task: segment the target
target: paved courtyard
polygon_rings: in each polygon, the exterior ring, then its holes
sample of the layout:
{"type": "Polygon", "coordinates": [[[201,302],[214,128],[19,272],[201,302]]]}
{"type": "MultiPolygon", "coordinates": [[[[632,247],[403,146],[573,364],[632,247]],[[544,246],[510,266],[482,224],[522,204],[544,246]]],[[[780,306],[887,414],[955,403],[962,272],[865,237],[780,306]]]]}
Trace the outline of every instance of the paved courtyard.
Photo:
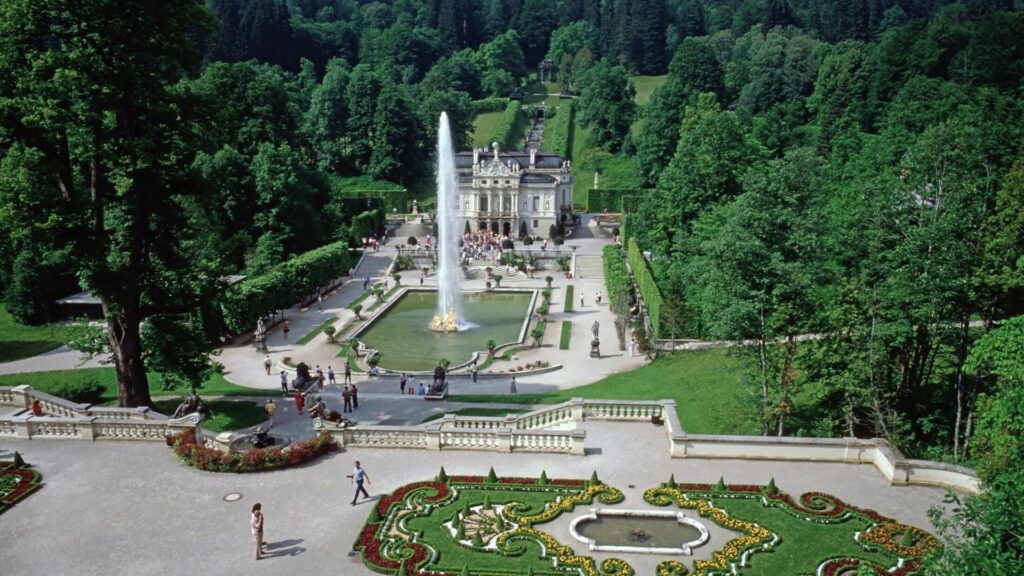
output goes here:
{"type": "MultiPolygon", "coordinates": [[[[370,476],[370,495],[385,494],[406,483],[432,477],[442,465],[453,474],[484,474],[491,465],[501,475],[535,476],[545,469],[549,477],[587,478],[594,469],[605,482],[623,490],[627,500],[618,506],[648,508],[642,501],[642,490],[674,475],[679,481],[714,482],[721,476],[734,483],[764,483],[774,476],[780,488],[793,494],[814,490],[827,491],[849,502],[920,527],[930,528],[925,511],[943,502],[941,488],[890,487],[872,466],[860,465],[669,459],[663,430],[646,424],[587,422],[588,456],[500,454],[486,452],[349,449],[301,467],[269,473],[238,475],[200,472],[180,465],[169,448],[157,443],[53,441],[49,440],[5,441],[0,444],[0,459],[9,459],[17,449],[42,472],[45,486],[0,517],[1,556],[5,574],[160,575],[171,573],[243,574],[372,574],[349,551],[370,509],[369,501],[351,507],[352,485],[347,478],[354,460],[361,460],[370,476]],[[253,559],[248,526],[249,510],[254,502],[263,503],[270,557],[258,562],[253,559]],[[237,502],[223,500],[230,492],[243,494],[237,502]]],[[[654,574],[652,559],[629,557],[640,575],[654,574]]],[[[550,528],[563,543],[572,544],[560,520],[550,528]]]]}
{"type": "MultiPolygon", "coordinates": [[[[907,523],[928,529],[927,509],[942,504],[943,489],[889,486],[873,466],[724,460],[670,459],[663,429],[646,424],[589,421],[580,426],[587,431],[587,456],[350,448],[301,467],[268,473],[235,475],[200,472],[179,464],[170,448],[158,443],[60,441],[56,440],[6,441],[0,443],[0,459],[10,459],[16,449],[43,474],[44,488],[0,516],[0,562],[5,574],[139,575],[200,572],[214,574],[372,574],[350,550],[370,508],[369,501],[350,506],[353,487],[347,478],[354,460],[362,461],[373,482],[367,486],[374,497],[404,484],[433,477],[442,465],[452,474],[485,474],[490,466],[504,476],[537,476],[544,469],[549,477],[588,478],[595,469],[602,480],[626,493],[622,508],[652,508],[642,501],[642,491],[674,475],[678,481],[715,483],[721,475],[730,483],[767,483],[773,476],[781,489],[795,495],[808,491],[823,491],[907,523]],[[251,504],[263,502],[270,553],[264,561],[254,562],[248,523],[251,504]],[[224,499],[229,493],[242,495],[235,502],[224,499]]],[[[646,363],[619,350],[607,302],[595,306],[594,293],[605,292],[599,264],[601,249],[608,241],[593,227],[585,227],[581,237],[570,241],[583,265],[583,277],[569,281],[557,272],[544,347],[516,353],[514,362],[495,364],[493,371],[542,359],[565,367],[559,371],[516,379],[519,394],[570,389],[646,363]],[[589,358],[590,327],[596,319],[601,325],[602,358],[589,358]],[[570,350],[557,350],[561,320],[574,323],[570,350]],[[576,293],[573,313],[563,313],[566,284],[573,283],[576,293]]],[[[358,269],[355,277],[324,298],[323,307],[287,310],[292,342],[285,343],[279,326],[270,332],[270,356],[277,362],[286,356],[313,365],[341,367],[337,346],[321,335],[301,347],[294,342],[332,316],[341,327],[353,314],[345,307],[364,292],[358,269]]],[[[450,402],[425,402],[421,397],[400,395],[396,378],[372,379],[356,373],[361,408],[350,416],[361,424],[416,425],[429,415],[453,411],[472,405],[450,402]]],[[[251,342],[226,346],[217,359],[225,365],[225,377],[238,385],[259,389],[279,388],[279,368],[267,375],[251,342]]],[[[314,434],[310,417],[297,413],[292,398],[279,398],[274,431],[297,439],[314,434]]],[[[58,350],[41,357],[0,365],[0,373],[74,368],[80,365],[76,352],[58,350]]],[[[508,377],[482,378],[477,382],[458,375],[451,377],[451,393],[509,394],[508,377]]],[[[585,546],[574,544],[567,529],[573,513],[541,528],[586,554],[585,546]]],[[[654,574],[655,558],[627,557],[640,575],[654,574]]],[[[537,279],[507,278],[503,286],[543,288],[545,271],[537,279]]],[[[340,386],[328,386],[321,394],[331,408],[341,410],[340,386]]],[[[702,559],[725,541],[723,534],[695,554],[702,559]]],[[[487,404],[488,408],[531,409],[529,405],[487,404]]],[[[467,289],[483,289],[483,280],[467,282],[467,289]]],[[[395,238],[377,254],[390,256],[395,238]]],[[[419,276],[408,271],[407,285],[419,276]]],[[[262,405],[266,398],[251,398],[262,405]]]]}

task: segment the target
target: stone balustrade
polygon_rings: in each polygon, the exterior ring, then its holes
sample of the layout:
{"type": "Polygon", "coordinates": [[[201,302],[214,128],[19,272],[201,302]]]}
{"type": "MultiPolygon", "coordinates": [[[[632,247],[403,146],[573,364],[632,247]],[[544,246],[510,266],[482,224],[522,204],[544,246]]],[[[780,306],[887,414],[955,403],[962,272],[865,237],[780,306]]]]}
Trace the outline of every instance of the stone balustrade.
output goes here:
{"type": "Polygon", "coordinates": [[[11,387],[0,387],[0,406],[8,406],[14,409],[5,416],[0,416],[0,437],[21,438],[49,438],[93,440],[100,439],[164,441],[165,437],[184,428],[195,427],[199,419],[173,421],[144,407],[136,408],[101,407],[71,402],[34,389],[27,385],[11,387]],[[34,416],[30,410],[34,401],[39,401],[44,416],[34,416]]]}

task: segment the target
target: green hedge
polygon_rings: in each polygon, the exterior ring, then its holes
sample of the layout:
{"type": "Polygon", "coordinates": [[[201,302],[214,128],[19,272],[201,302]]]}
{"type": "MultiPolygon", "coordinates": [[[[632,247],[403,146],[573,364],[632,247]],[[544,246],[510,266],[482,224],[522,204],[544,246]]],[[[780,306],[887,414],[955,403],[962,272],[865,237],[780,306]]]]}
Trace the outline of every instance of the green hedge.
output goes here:
{"type": "Polygon", "coordinates": [[[636,203],[635,197],[640,195],[643,191],[636,189],[621,189],[609,188],[607,189],[591,189],[588,191],[586,211],[593,213],[603,212],[606,208],[609,212],[619,213],[623,211],[625,197],[631,197],[625,203],[631,206],[636,203]]]}
{"type": "Polygon", "coordinates": [[[472,110],[474,114],[488,113],[493,112],[498,112],[506,109],[511,101],[509,98],[503,97],[495,97],[478,100],[472,102],[472,110]]]}
{"type": "Polygon", "coordinates": [[[627,244],[629,261],[639,292],[646,305],[652,327],[651,337],[660,338],[660,314],[662,303],[662,297],[648,265],[634,238],[630,238],[627,244]]]}
{"type": "Polygon", "coordinates": [[[563,160],[571,160],[574,129],[574,120],[575,108],[573,100],[564,104],[560,104],[560,108],[564,108],[563,112],[556,116],[550,128],[553,132],[553,151],[561,156],[563,160]]]}
{"type": "Polygon", "coordinates": [[[491,140],[499,143],[502,150],[516,150],[526,125],[526,117],[523,113],[518,101],[510,101],[506,107],[499,120],[498,125],[491,140]]]}
{"type": "Polygon", "coordinates": [[[606,245],[603,250],[603,259],[605,282],[608,295],[608,302],[613,311],[620,315],[625,313],[624,305],[628,305],[629,274],[625,259],[618,245],[606,245]]]}
{"type": "Polygon", "coordinates": [[[275,266],[258,275],[250,276],[226,289],[220,299],[220,306],[223,316],[224,324],[228,331],[235,333],[253,329],[259,317],[277,310],[289,308],[314,287],[324,285],[348,271],[354,264],[347,242],[336,242],[305,253],[275,266]]]}
{"type": "Polygon", "coordinates": [[[400,185],[385,181],[376,180],[368,176],[358,176],[342,178],[335,177],[331,179],[331,187],[338,196],[346,198],[374,198],[382,200],[386,212],[390,212],[394,209],[401,213],[408,213],[411,209],[411,199],[408,190],[400,185]]]}
{"type": "Polygon", "coordinates": [[[352,218],[349,228],[349,241],[352,245],[361,246],[363,238],[369,237],[376,231],[383,227],[385,219],[385,212],[383,208],[366,211],[352,218]]]}

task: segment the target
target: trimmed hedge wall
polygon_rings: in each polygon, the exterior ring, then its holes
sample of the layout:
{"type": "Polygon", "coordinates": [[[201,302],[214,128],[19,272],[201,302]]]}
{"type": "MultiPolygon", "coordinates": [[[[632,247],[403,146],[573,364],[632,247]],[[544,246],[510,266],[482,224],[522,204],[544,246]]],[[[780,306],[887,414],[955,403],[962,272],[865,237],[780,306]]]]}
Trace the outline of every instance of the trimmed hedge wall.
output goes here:
{"type": "Polygon", "coordinates": [[[518,141],[522,136],[523,130],[526,126],[526,117],[523,113],[518,101],[510,101],[503,112],[493,136],[491,140],[499,143],[502,150],[514,150],[518,149],[518,141]]]}
{"type": "Polygon", "coordinates": [[[603,253],[603,259],[604,273],[609,305],[616,314],[622,314],[626,312],[621,305],[622,301],[628,303],[629,275],[625,259],[620,249],[616,244],[604,246],[603,253]]]}
{"type": "Polygon", "coordinates": [[[586,211],[592,213],[597,213],[602,212],[606,209],[610,212],[619,213],[623,211],[623,203],[624,197],[631,196],[637,196],[643,192],[638,189],[618,189],[611,188],[607,189],[590,189],[588,193],[586,211]]]}
{"type": "Polygon", "coordinates": [[[381,200],[386,211],[390,213],[394,208],[400,213],[408,213],[411,209],[411,202],[410,195],[407,189],[399,185],[384,181],[378,181],[366,176],[344,178],[331,178],[331,184],[332,188],[337,197],[348,198],[373,198],[381,200]]]}
{"type": "Polygon", "coordinates": [[[496,97],[477,100],[472,102],[472,110],[474,114],[497,112],[506,109],[511,100],[505,97],[496,97]]]}
{"type": "Polygon", "coordinates": [[[638,290],[646,305],[652,328],[652,338],[661,338],[660,327],[660,314],[662,303],[662,299],[659,288],[655,282],[647,263],[635,240],[631,237],[627,243],[629,261],[638,290]]]}
{"type": "Polygon", "coordinates": [[[349,228],[348,227],[350,245],[358,246],[362,246],[362,239],[371,236],[375,231],[379,231],[384,225],[386,214],[383,208],[366,211],[352,218],[349,228]]]}
{"type": "Polygon", "coordinates": [[[277,265],[258,275],[250,276],[226,289],[219,300],[225,326],[230,332],[237,333],[252,329],[256,325],[258,318],[273,311],[290,307],[313,287],[325,285],[332,279],[340,276],[353,267],[354,263],[346,242],[336,242],[310,251],[277,265]]]}
{"type": "Polygon", "coordinates": [[[574,128],[574,120],[575,108],[574,101],[568,101],[567,103],[558,105],[562,112],[556,115],[551,127],[553,131],[553,151],[561,156],[563,160],[571,160],[574,128]]]}

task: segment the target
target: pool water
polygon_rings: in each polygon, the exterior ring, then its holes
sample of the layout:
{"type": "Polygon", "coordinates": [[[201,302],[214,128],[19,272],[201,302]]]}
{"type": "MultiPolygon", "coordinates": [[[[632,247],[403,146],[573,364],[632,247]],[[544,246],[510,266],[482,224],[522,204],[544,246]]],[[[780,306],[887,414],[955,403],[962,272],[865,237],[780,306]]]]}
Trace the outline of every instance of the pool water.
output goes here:
{"type": "Polygon", "coordinates": [[[469,361],[474,351],[486,351],[486,342],[493,339],[498,345],[518,340],[532,297],[530,292],[483,292],[463,295],[463,310],[467,320],[476,326],[456,333],[433,332],[428,327],[436,312],[437,296],[435,292],[416,292],[406,293],[358,337],[367,347],[380,350],[382,354],[380,367],[392,370],[424,371],[433,369],[440,358],[447,358],[453,366],[469,361]]]}
{"type": "Polygon", "coordinates": [[[675,518],[665,517],[642,517],[598,516],[597,519],[581,521],[576,528],[580,534],[595,541],[598,546],[627,546],[641,548],[679,548],[682,544],[698,540],[702,533],[693,526],[679,523],[675,518]]]}

